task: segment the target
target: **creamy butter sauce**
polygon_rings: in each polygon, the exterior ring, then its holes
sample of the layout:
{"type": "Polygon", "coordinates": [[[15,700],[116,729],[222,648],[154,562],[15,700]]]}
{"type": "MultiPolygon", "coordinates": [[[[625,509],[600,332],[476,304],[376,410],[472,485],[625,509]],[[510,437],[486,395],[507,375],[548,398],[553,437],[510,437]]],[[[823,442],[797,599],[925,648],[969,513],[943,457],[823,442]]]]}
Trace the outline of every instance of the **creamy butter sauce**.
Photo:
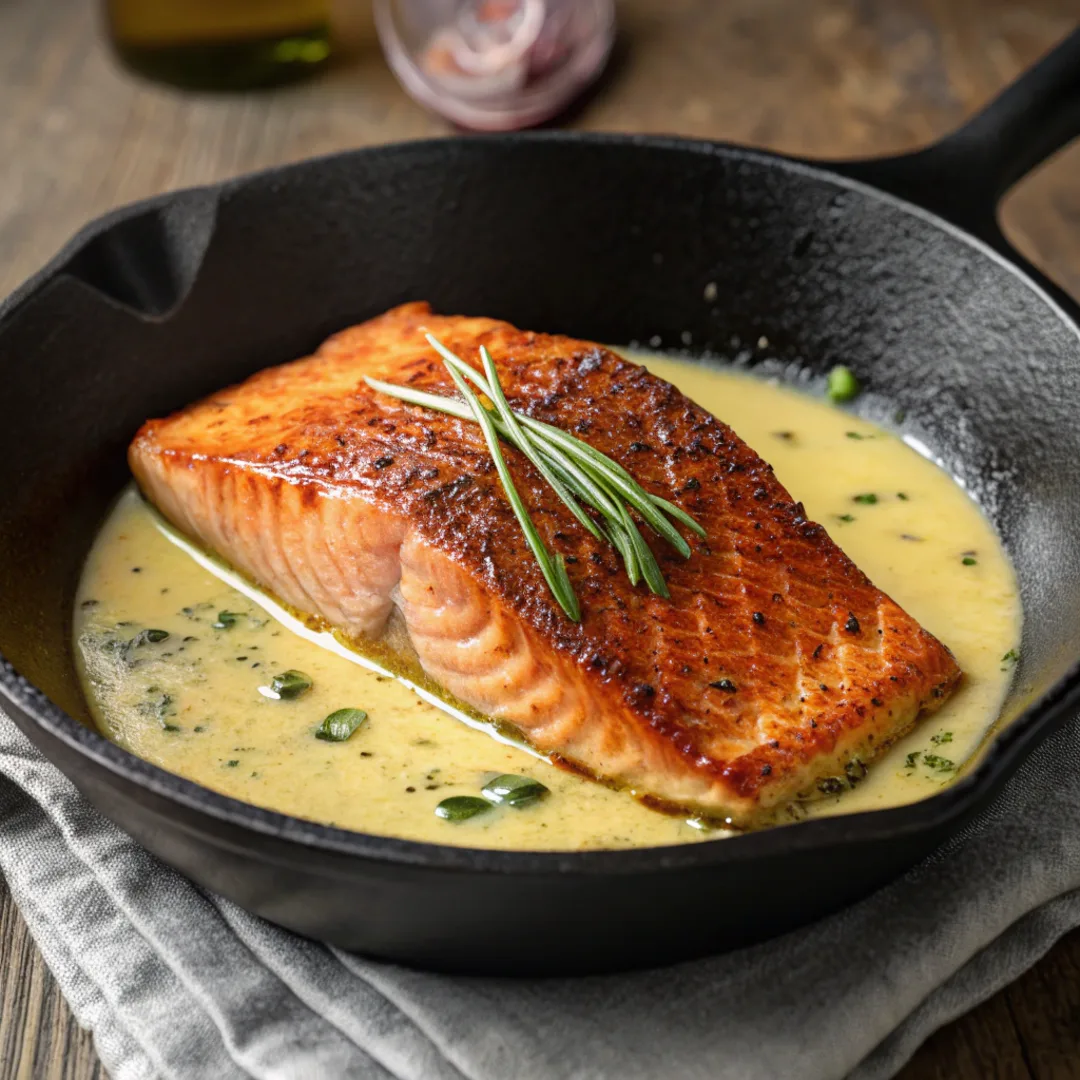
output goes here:
{"type": "MultiPolygon", "coordinates": [[[[76,649],[91,710],[102,732],[140,757],[228,795],[271,809],[353,830],[424,841],[493,848],[571,850],[665,845],[727,835],[646,808],[630,796],[557,769],[525,748],[499,740],[468,717],[451,715],[325,635],[311,632],[252,589],[170,537],[133,490],[120,499],[95,542],[80,585],[75,621],[76,649]],[[444,822],[433,811],[447,796],[478,795],[482,785],[501,772],[535,777],[550,789],[549,796],[524,808],[497,807],[465,822],[444,822]],[[313,734],[327,715],[341,708],[363,709],[369,718],[345,743],[323,742],[313,734]],[[312,679],[312,688],[294,700],[275,700],[269,689],[274,675],[297,669],[312,679]]],[[[947,704],[886,753],[852,789],[793,810],[793,818],[896,805],[930,794],[954,778],[995,718],[1009,682],[1020,625],[1018,592],[1011,568],[988,522],[952,479],[893,436],[817,400],[748,376],[668,358],[639,356],[641,362],[733,426],[739,435],[775,466],[778,477],[866,573],[953,650],[966,678],[947,704]]]]}

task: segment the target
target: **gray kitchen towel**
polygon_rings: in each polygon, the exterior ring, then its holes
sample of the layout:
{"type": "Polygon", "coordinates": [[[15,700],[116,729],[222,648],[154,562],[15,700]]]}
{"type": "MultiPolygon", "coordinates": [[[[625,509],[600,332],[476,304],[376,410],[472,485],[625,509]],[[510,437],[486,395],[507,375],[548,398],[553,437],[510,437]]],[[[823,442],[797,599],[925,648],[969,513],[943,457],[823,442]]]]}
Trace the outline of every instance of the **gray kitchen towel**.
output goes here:
{"type": "Polygon", "coordinates": [[[927,1035],[1015,978],[1080,920],[1080,722],[1068,726],[1039,748],[989,812],[929,860],[871,898],[797,933],[736,953],[641,974],[561,980],[521,980],[438,976],[365,960],[298,938],[202,891],[163,865],[95,812],[64,777],[37,753],[6,717],[0,716],[0,869],[79,1022],[92,1029],[98,1051],[114,1080],[173,1077],[179,1080],[386,1078],[405,1080],[770,1080],[879,1079],[893,1076],[927,1035]]]}

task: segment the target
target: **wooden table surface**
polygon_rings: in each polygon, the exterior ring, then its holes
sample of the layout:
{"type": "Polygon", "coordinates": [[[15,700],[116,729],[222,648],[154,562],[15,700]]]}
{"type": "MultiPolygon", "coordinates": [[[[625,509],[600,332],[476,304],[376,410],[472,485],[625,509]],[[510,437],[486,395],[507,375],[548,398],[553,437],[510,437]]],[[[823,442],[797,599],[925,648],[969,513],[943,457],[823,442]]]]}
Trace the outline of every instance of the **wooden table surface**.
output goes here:
{"type": "MultiPolygon", "coordinates": [[[[1080,21],[1078,0],[621,0],[618,61],[598,92],[572,123],[590,129],[671,132],[748,143],[795,153],[835,156],[888,153],[923,143],[955,126],[1080,21]]],[[[342,58],[331,70],[308,84],[257,96],[187,96],[136,81],[117,69],[100,40],[95,5],[88,0],[0,0],[0,295],[7,292],[42,263],[86,220],[133,199],[313,155],[372,143],[446,133],[446,126],[406,99],[385,68],[372,35],[366,0],[341,1],[342,58]]],[[[1042,1080],[1080,1076],[1080,938],[1080,931],[1064,939],[1027,975],[930,1039],[902,1074],[903,1080],[1042,1080]]],[[[88,1035],[77,1028],[12,904],[0,885],[0,1078],[59,1077],[82,1080],[104,1076],[88,1035]]],[[[1003,209],[1007,232],[1022,250],[1075,295],[1080,294],[1080,144],[1022,183],[1003,209]]]]}

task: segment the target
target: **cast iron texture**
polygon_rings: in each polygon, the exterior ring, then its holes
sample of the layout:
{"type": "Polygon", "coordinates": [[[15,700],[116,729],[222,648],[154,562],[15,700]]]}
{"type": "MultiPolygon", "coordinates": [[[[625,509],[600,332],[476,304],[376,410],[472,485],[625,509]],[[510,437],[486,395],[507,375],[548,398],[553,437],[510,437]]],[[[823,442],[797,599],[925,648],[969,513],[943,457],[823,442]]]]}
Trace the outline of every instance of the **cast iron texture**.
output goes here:
{"type": "MultiPolygon", "coordinates": [[[[0,355],[8,420],[0,429],[0,456],[9,470],[0,515],[0,694],[24,732],[113,820],[192,879],[285,926],[369,954],[440,969],[505,973],[595,971],[663,962],[739,945],[798,925],[866,894],[913,864],[983,808],[1034,743],[1077,709],[1080,650],[1080,334],[1074,321],[1027,271],[991,249],[1008,250],[992,222],[1001,184],[979,185],[966,202],[930,183],[920,189],[911,160],[837,166],[860,180],[743,149],[667,139],[548,134],[415,143],[345,154],[140,204],[92,225],[0,310],[0,355]],[[260,368],[305,353],[331,332],[406,300],[423,298],[443,312],[493,315],[524,326],[606,341],[690,347],[811,380],[842,360],[869,386],[857,410],[886,426],[904,409],[903,432],[922,443],[968,486],[999,529],[1019,574],[1027,619],[1016,686],[1004,710],[1009,725],[975,774],[930,800],[905,808],[816,821],[710,844],[626,852],[509,854],[423,845],[321,827],[224,798],[137,759],[90,731],[71,651],[74,586],[95,530],[125,478],[124,448],[139,424],[260,368]],[[976,210],[986,245],[927,213],[863,185],[876,177],[910,195],[921,190],[942,210],[976,210]]],[[[1077,132],[1066,87],[1080,92],[1080,35],[1019,84],[1026,114],[1038,109],[1055,134],[1037,144],[1042,155],[1077,132]]],[[[1001,140],[992,159],[1007,184],[1009,156],[1034,164],[1014,97],[976,121],[1001,140]]],[[[954,167],[982,160],[956,136],[942,145],[954,167]]]]}

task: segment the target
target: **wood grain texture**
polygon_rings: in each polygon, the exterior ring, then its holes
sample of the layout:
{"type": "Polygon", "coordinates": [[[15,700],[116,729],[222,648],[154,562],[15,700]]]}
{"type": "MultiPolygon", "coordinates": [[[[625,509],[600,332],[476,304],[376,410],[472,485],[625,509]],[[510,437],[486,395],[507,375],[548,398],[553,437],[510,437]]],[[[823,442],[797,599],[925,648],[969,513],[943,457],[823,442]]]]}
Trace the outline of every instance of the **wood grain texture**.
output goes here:
{"type": "MultiPolygon", "coordinates": [[[[825,157],[895,152],[925,142],[955,126],[1074,26],[1080,15],[1077,0],[661,0],[621,0],[622,40],[614,70],[571,123],[589,129],[676,132],[825,157]]],[[[111,207],[168,189],[206,182],[304,157],[373,143],[447,133],[446,126],[404,97],[381,61],[364,0],[340,0],[341,60],[323,76],[307,84],[268,93],[233,96],[183,95],[130,78],[115,66],[99,35],[97,6],[89,0],[0,0],[0,295],[43,264],[81,224],[111,207]]],[[[1068,936],[1033,970],[975,1011],[931,1037],[902,1074],[903,1080],[1051,1080],[1080,1076],[1080,932],[1068,936]]],[[[78,1030],[6,893],[0,899],[0,1080],[44,1077],[89,1080],[103,1076],[86,1034],[78,1030]]],[[[1021,250],[1074,294],[1080,295],[1080,155],[1078,144],[1020,185],[1003,208],[1005,228],[1021,250]]]]}
{"type": "Polygon", "coordinates": [[[995,996],[978,1008],[931,1036],[901,1073],[899,1080],[1025,1080],[1034,1080],[1027,1061],[1023,1044],[1012,1018],[1005,993],[995,996]]]}
{"type": "Polygon", "coordinates": [[[104,1080],[105,1074],[94,1052],[90,1034],[77,1026],[7,890],[0,878],[0,1076],[5,1080],[35,1080],[39,1077],[60,1080],[104,1080]]]}

